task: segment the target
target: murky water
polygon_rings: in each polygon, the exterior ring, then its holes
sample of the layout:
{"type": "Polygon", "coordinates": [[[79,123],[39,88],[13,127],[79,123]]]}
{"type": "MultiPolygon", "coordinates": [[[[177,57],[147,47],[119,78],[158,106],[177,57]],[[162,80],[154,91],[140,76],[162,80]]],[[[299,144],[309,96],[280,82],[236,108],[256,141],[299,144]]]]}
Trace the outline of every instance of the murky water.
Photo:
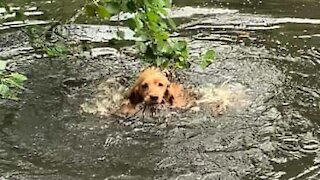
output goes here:
{"type": "MultiPolygon", "coordinates": [[[[224,83],[229,87],[242,87],[232,89],[239,94],[246,92],[244,97],[237,96],[241,102],[246,102],[244,106],[232,106],[222,116],[214,117],[206,108],[196,111],[191,109],[175,110],[162,109],[154,116],[137,116],[126,118],[119,116],[112,105],[121,98],[122,91],[131,84],[142,65],[130,57],[130,48],[126,47],[120,53],[118,48],[97,48],[88,53],[69,55],[63,60],[51,59],[39,56],[29,48],[26,37],[19,28],[33,24],[45,24],[50,18],[63,19],[72,17],[75,13],[74,9],[81,6],[80,1],[29,1],[24,5],[29,13],[27,22],[15,22],[7,16],[0,25],[0,58],[9,61],[8,69],[21,71],[29,77],[26,91],[21,97],[21,102],[0,101],[0,179],[320,179],[320,135],[318,115],[320,115],[320,84],[319,80],[320,56],[320,23],[319,2],[311,0],[238,1],[234,0],[205,2],[200,0],[190,2],[176,1],[176,9],[170,14],[180,22],[180,35],[188,39],[193,61],[204,49],[213,48],[217,53],[217,61],[204,71],[196,66],[188,70],[179,71],[177,78],[187,86],[204,90],[212,84],[217,87],[224,83]]],[[[114,35],[113,27],[101,26],[101,22],[80,16],[72,26],[65,26],[63,32],[73,39],[97,42],[107,42],[114,35]],[[81,25],[94,22],[95,26],[81,25]]],[[[16,6],[22,2],[14,1],[16,6]]]]}

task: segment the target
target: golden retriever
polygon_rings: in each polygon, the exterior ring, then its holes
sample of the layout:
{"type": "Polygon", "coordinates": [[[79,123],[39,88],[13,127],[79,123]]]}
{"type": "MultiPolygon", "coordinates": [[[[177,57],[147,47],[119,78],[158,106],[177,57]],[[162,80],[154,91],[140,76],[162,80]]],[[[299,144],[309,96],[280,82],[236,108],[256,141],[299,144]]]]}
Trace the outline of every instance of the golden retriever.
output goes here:
{"type": "Polygon", "coordinates": [[[145,103],[147,105],[168,104],[174,107],[181,107],[187,104],[186,103],[182,85],[177,84],[175,83],[171,83],[163,72],[159,68],[151,67],[141,72],[133,86],[129,91],[127,97],[128,101],[123,104],[121,108],[121,112],[125,114],[132,114],[136,112],[136,106],[141,103],[145,103]]]}
{"type": "Polygon", "coordinates": [[[235,85],[224,85],[219,86],[208,84],[205,86],[195,89],[191,89],[185,90],[182,85],[174,82],[170,82],[164,73],[159,68],[149,67],[141,72],[134,84],[129,90],[125,102],[121,107],[121,112],[124,114],[133,114],[137,112],[136,108],[140,103],[149,106],[163,104],[170,107],[177,108],[189,108],[193,111],[198,111],[204,108],[209,108],[211,112],[212,116],[218,116],[224,114],[228,107],[244,107],[248,102],[245,97],[245,90],[243,86],[235,85]]]}

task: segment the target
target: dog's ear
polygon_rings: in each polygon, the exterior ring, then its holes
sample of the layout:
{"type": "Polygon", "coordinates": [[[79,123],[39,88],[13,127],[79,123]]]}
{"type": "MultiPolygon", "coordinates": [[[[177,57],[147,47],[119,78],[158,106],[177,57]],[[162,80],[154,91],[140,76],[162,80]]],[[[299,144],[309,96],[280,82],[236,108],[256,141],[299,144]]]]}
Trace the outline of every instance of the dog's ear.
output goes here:
{"type": "Polygon", "coordinates": [[[171,92],[170,86],[172,85],[170,84],[169,84],[166,89],[164,96],[164,98],[166,102],[167,103],[171,105],[173,104],[173,98],[174,98],[171,92]]]}
{"type": "Polygon", "coordinates": [[[182,85],[175,83],[171,83],[169,87],[167,88],[166,97],[166,102],[170,104],[171,106],[176,107],[182,107],[186,105],[187,103],[187,102],[184,90],[182,86],[182,85]]]}
{"type": "Polygon", "coordinates": [[[128,98],[131,104],[136,105],[142,102],[143,102],[143,97],[140,95],[138,86],[137,85],[135,86],[129,91],[128,98]]]}

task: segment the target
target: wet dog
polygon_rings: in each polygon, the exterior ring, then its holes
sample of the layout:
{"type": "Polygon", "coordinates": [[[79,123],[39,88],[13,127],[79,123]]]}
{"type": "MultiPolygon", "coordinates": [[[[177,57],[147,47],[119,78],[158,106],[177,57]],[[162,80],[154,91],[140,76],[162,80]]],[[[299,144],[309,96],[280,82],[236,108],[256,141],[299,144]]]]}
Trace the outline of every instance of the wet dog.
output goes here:
{"type": "Polygon", "coordinates": [[[137,111],[136,108],[137,105],[143,103],[147,106],[150,106],[162,104],[167,104],[174,107],[181,107],[185,105],[186,101],[184,98],[183,87],[176,83],[171,83],[163,72],[159,68],[151,67],[141,72],[138,77],[136,81],[132,87],[129,91],[127,97],[128,101],[127,101],[122,105],[121,112],[125,114],[133,114],[137,111]]]}
{"type": "Polygon", "coordinates": [[[137,112],[137,105],[142,104],[146,107],[154,107],[158,105],[164,105],[165,107],[180,108],[189,108],[193,111],[198,111],[209,108],[212,116],[218,116],[224,114],[229,107],[242,107],[249,103],[246,99],[244,86],[238,85],[228,85],[222,84],[220,87],[212,84],[208,84],[202,87],[197,87],[199,88],[185,90],[182,85],[174,82],[170,82],[166,75],[159,68],[151,67],[142,71],[139,75],[133,86],[129,90],[125,101],[121,107],[121,112],[124,114],[133,114],[137,112]]]}

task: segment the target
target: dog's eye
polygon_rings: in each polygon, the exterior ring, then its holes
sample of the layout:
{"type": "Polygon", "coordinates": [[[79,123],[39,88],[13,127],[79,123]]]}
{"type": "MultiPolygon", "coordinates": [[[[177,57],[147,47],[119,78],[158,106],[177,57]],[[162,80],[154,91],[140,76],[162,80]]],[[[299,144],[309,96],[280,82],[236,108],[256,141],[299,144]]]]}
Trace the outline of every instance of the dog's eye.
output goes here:
{"type": "Polygon", "coordinates": [[[159,83],[158,86],[162,87],[164,85],[161,83],[159,83]]]}
{"type": "Polygon", "coordinates": [[[144,89],[148,88],[148,84],[146,83],[144,83],[144,85],[143,83],[141,87],[144,89]]]}

